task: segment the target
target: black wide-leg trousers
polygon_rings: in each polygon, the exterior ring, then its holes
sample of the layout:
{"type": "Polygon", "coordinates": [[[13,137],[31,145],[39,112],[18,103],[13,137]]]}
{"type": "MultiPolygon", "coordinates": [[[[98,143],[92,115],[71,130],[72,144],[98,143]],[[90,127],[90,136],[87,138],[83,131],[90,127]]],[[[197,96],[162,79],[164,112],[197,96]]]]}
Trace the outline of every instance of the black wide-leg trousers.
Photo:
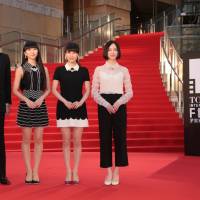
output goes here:
{"type": "MultiPolygon", "coordinates": [[[[115,160],[115,166],[128,166],[127,145],[126,138],[127,120],[126,105],[121,105],[116,113],[112,114],[109,113],[105,107],[99,105],[98,108],[99,127],[100,147],[100,167],[104,168],[111,167],[112,165],[112,137],[114,138],[115,160]]],[[[102,97],[107,101],[113,105],[116,100],[120,98],[121,94],[101,94],[102,97]]]]}
{"type": "Polygon", "coordinates": [[[6,158],[5,147],[4,132],[4,125],[5,113],[0,112],[0,178],[5,178],[6,174],[6,158]]]}

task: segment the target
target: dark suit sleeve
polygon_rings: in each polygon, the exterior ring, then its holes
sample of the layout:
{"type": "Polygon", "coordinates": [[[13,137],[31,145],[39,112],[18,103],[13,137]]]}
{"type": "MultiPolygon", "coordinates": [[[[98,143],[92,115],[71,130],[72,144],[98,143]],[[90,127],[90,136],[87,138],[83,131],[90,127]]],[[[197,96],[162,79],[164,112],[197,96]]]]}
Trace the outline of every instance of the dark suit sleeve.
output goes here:
{"type": "Polygon", "coordinates": [[[10,60],[7,54],[5,57],[5,103],[7,103],[11,104],[11,75],[10,64],[10,60]]]}

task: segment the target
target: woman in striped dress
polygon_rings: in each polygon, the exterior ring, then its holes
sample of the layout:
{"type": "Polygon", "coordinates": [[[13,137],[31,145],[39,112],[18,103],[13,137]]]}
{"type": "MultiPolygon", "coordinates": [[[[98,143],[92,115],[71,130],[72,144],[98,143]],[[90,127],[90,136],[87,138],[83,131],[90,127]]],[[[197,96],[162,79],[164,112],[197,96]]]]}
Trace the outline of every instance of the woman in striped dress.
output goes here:
{"type": "Polygon", "coordinates": [[[47,68],[43,66],[40,52],[36,42],[27,41],[23,49],[22,61],[22,65],[16,68],[15,78],[13,88],[13,92],[20,100],[17,118],[17,124],[21,127],[22,131],[22,150],[26,168],[26,172],[25,183],[32,184],[30,183],[36,184],[40,182],[38,173],[41,156],[43,148],[43,128],[48,125],[48,117],[45,99],[48,95],[50,91],[49,76],[47,68]],[[32,170],[31,164],[30,145],[32,132],[34,129],[34,165],[32,170]]]}

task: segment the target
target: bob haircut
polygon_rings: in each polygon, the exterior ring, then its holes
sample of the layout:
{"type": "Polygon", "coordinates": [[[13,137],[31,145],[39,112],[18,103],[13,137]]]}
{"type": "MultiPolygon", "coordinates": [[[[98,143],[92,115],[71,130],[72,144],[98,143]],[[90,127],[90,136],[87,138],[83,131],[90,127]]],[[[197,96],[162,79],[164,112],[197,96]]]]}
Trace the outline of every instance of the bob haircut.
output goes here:
{"type": "Polygon", "coordinates": [[[78,55],[79,53],[79,45],[77,43],[73,42],[69,41],[71,42],[68,42],[64,48],[64,53],[66,53],[68,51],[72,51],[77,53],[78,55]]]}
{"type": "Polygon", "coordinates": [[[109,48],[112,44],[115,44],[117,49],[118,54],[117,55],[116,59],[120,59],[121,55],[121,52],[119,44],[115,41],[111,40],[109,41],[104,45],[103,50],[103,58],[106,60],[110,59],[108,58],[108,54],[109,48]]]}

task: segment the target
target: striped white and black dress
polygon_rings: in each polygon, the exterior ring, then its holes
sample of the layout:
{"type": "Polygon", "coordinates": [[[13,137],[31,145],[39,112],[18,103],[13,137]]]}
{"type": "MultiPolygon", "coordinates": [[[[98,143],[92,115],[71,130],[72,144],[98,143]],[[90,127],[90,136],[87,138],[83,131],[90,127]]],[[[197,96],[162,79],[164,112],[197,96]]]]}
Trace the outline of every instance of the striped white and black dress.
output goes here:
{"type": "MultiPolygon", "coordinates": [[[[22,66],[24,73],[24,74],[20,84],[20,87],[22,91],[24,96],[33,101],[35,101],[42,96],[43,92],[41,89],[44,81],[44,79],[41,75],[41,71],[38,65],[34,66],[28,63],[26,63],[22,66]]],[[[47,126],[48,124],[48,117],[47,108],[44,100],[42,104],[39,108],[32,109],[28,107],[24,101],[20,101],[17,118],[17,124],[22,127],[40,127],[47,126]]]]}

